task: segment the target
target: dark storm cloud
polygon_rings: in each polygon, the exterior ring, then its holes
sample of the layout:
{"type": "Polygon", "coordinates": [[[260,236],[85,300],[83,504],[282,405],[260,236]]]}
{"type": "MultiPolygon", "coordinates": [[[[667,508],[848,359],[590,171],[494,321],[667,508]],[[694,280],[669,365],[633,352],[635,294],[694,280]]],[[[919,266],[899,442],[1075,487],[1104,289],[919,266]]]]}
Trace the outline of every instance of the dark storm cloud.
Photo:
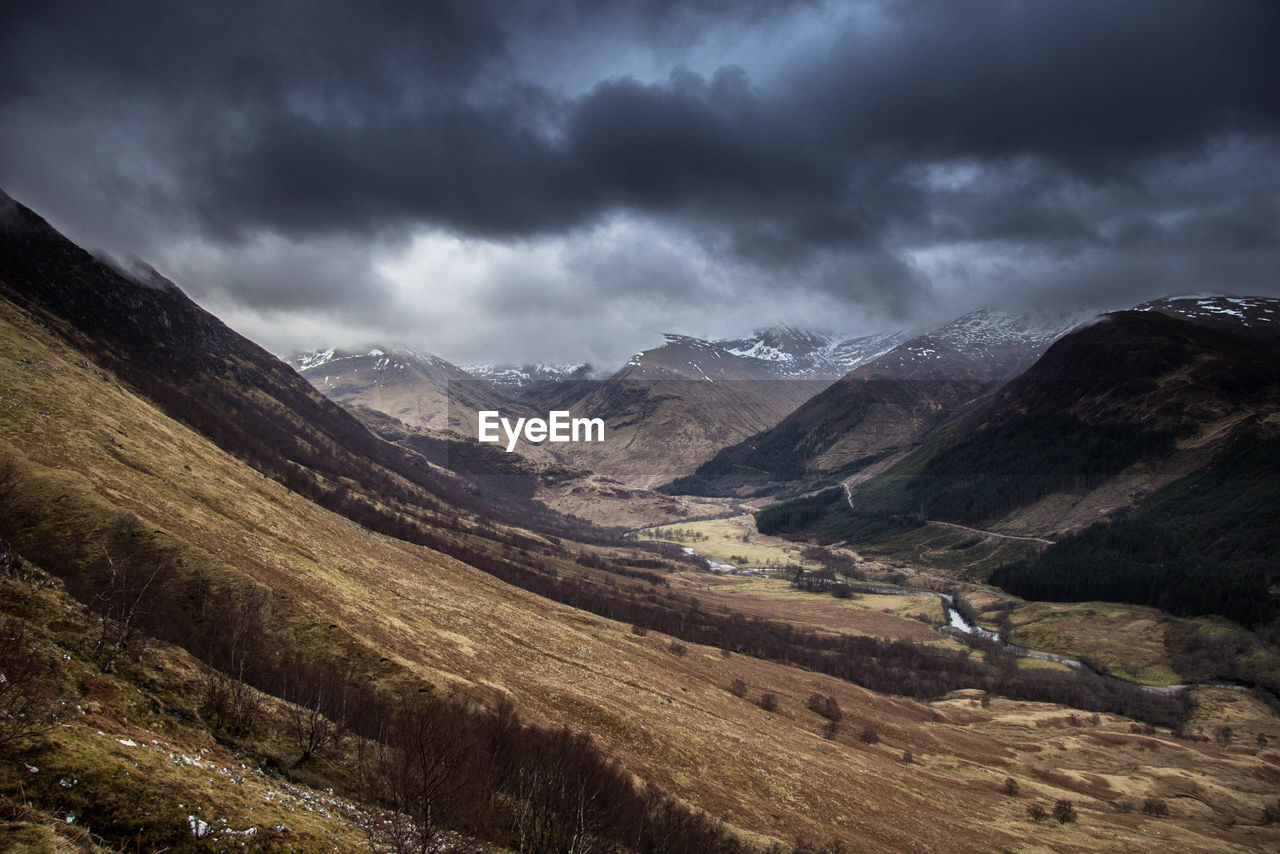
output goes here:
{"type": "Polygon", "coordinates": [[[1105,174],[1129,161],[1204,143],[1212,134],[1228,129],[1274,132],[1280,122],[1280,81],[1275,46],[1280,35],[1280,5],[1264,0],[1233,2],[1094,2],[1073,0],[1066,2],[909,3],[894,7],[902,13],[878,35],[855,29],[828,56],[813,64],[796,84],[812,92],[804,107],[817,122],[813,133],[826,135],[848,150],[884,150],[899,158],[1002,157],[1027,154],[1054,159],[1084,174],[1105,174]]]}
{"type": "MultiPolygon", "coordinates": [[[[1255,252],[1276,244],[1277,138],[1280,133],[1280,5],[1268,0],[806,3],[650,0],[516,4],[465,1],[420,3],[7,3],[0,32],[1,181],[31,187],[57,204],[115,208],[114,192],[215,244],[251,245],[265,233],[296,241],[399,239],[425,227],[503,241],[579,233],[620,214],[645,217],[697,236],[708,256],[793,278],[790,283],[907,312],[932,285],[910,259],[910,250],[951,243],[991,242],[1032,251],[1113,253],[1128,248],[1255,252]],[[709,32],[731,32],[759,39],[812,15],[811,48],[761,74],[706,59],[709,32]],[[593,79],[541,79],[537,64],[590,68],[639,50],[664,58],[666,73],[646,75],[624,64],[593,79]],[[99,187],[67,202],[69,160],[92,164],[99,187]],[[952,181],[947,169],[977,177],[952,181]]],[[[245,275],[224,284],[248,305],[287,307],[312,299],[342,305],[341,277],[319,275],[312,255],[292,292],[286,265],[275,265],[260,288],[245,275]]],[[[689,266],[667,257],[648,277],[633,272],[635,249],[626,247],[578,263],[603,281],[660,295],[692,281],[689,266]]]]}

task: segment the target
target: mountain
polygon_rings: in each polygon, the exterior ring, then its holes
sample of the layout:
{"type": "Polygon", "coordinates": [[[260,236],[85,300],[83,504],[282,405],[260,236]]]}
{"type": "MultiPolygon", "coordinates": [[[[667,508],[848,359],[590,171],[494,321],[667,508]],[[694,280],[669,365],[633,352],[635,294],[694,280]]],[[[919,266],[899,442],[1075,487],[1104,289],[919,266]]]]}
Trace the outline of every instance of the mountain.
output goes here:
{"type": "Polygon", "coordinates": [[[1061,314],[1009,314],[986,307],[956,319],[934,330],[910,339],[868,363],[859,375],[866,378],[925,380],[974,380],[982,382],[996,381],[1015,375],[1028,366],[1053,342],[1085,319],[1081,315],[1061,314]]]}
{"type": "Polygon", "coordinates": [[[1016,316],[983,308],[925,334],[915,336],[860,364],[827,389],[813,397],[773,427],[723,451],[697,471],[696,480],[674,484],[671,489],[711,489],[710,480],[726,478],[731,485],[743,475],[786,478],[865,465],[905,451],[937,425],[1024,368],[1076,322],[1076,318],[1016,316]]]}
{"type": "Polygon", "coordinates": [[[556,382],[590,379],[594,376],[594,370],[590,364],[564,363],[527,363],[520,365],[510,364],[476,363],[461,366],[466,373],[477,379],[485,381],[498,388],[508,391],[519,390],[535,383],[556,382]]]}
{"type": "Polygon", "coordinates": [[[1138,305],[1134,311],[1150,311],[1194,321],[1202,325],[1211,326],[1227,331],[1246,334],[1251,333],[1270,335],[1280,327],[1280,301],[1273,298],[1232,296],[1220,294],[1206,293],[1202,294],[1170,296],[1138,305]]]}
{"type": "MultiPolygon", "coordinates": [[[[1148,490],[1203,463],[1246,424],[1264,423],[1280,410],[1280,330],[1264,340],[1158,312],[1130,311],[1109,314],[1057,341],[1033,366],[1003,386],[995,395],[948,426],[947,432],[913,454],[910,477],[896,481],[900,496],[879,509],[918,509],[926,517],[977,525],[1012,525],[1027,531],[1038,517],[1038,533],[1051,534],[1095,521],[1099,509],[1116,507],[1116,497],[1099,503],[1096,491],[1115,492],[1112,480],[1138,464],[1148,490]],[[1042,496],[1071,492],[1097,507],[1084,514],[1054,498],[1052,510],[1036,507],[1042,496]]],[[[875,490],[870,482],[858,487],[855,498],[875,490]]]]}
{"type": "Polygon", "coordinates": [[[906,333],[897,331],[849,339],[838,339],[828,335],[788,326],[775,326],[758,330],[746,337],[713,341],[667,333],[665,345],[634,355],[617,376],[629,379],[782,379],[835,380],[862,364],[886,352],[906,338],[906,333]]]}
{"type": "Polygon", "coordinates": [[[604,418],[609,427],[609,438],[602,446],[575,448],[573,463],[635,485],[650,487],[691,473],[722,448],[775,425],[849,369],[891,348],[903,335],[897,332],[846,340],[783,325],[759,330],[747,337],[714,341],[667,333],[664,345],[639,353],[609,379],[594,383],[531,386],[525,400],[569,404],[574,412],[604,418]]]}
{"type": "Polygon", "coordinates": [[[384,413],[415,427],[475,433],[476,413],[481,410],[505,410],[511,414],[532,415],[531,411],[497,387],[434,355],[402,350],[372,348],[366,351],[354,352],[331,349],[295,355],[290,362],[314,387],[328,398],[348,406],[365,407],[384,413]]]}

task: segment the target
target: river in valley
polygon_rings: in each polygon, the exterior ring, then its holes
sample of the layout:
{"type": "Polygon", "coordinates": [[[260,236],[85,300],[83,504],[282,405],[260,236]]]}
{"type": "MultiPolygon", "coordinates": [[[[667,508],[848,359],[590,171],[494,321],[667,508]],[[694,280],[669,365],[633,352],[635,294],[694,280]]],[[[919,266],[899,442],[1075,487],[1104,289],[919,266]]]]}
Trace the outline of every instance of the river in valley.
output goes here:
{"type": "MultiPolygon", "coordinates": [[[[881,595],[934,596],[941,600],[944,612],[944,624],[938,628],[939,633],[946,635],[957,633],[998,643],[1005,650],[1018,656],[1059,663],[1080,670],[1086,666],[1079,660],[1010,643],[999,634],[970,622],[955,605],[954,597],[947,593],[886,585],[855,583],[855,591],[881,595]]],[[[680,546],[686,555],[703,558],[712,572],[760,577],[777,577],[777,569],[740,567],[714,559],[688,546],[680,546]]],[[[640,532],[631,532],[628,536],[633,538],[640,532]]],[[[670,542],[656,540],[650,542],[670,542]]]]}

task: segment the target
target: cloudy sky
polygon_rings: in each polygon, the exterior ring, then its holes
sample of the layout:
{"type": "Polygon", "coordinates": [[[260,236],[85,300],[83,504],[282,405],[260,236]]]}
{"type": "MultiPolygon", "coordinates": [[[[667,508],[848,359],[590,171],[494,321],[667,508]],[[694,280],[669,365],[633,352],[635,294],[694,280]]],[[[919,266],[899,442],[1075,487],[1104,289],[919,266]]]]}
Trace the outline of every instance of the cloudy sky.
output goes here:
{"type": "Polygon", "coordinates": [[[320,345],[409,345],[458,361],[539,359],[615,364],[667,331],[722,337],[776,321],[850,332],[927,324],[978,307],[1118,307],[1170,292],[1280,293],[1280,4],[1271,0],[1029,0],[1025,2],[781,2],[777,0],[551,0],[544,2],[67,2],[6,2],[0,10],[0,186],[84,245],[147,260],[237,329],[277,352],[320,345]]]}

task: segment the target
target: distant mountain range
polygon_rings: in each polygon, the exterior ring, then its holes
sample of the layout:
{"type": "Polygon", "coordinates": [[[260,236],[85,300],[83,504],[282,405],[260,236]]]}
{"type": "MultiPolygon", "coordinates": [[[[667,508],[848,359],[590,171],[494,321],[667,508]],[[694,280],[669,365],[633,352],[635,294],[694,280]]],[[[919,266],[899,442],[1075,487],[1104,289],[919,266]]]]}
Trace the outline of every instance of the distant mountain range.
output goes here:
{"type": "MultiPolygon", "coordinates": [[[[1024,367],[1076,319],[1014,316],[983,309],[916,337],[901,329],[852,339],[786,326],[766,327],[744,337],[716,340],[667,333],[663,345],[637,354],[610,377],[593,381],[589,365],[529,365],[519,367],[483,364],[462,368],[430,354],[378,348],[358,353],[326,349],[296,356],[290,362],[320,391],[339,402],[389,414],[411,426],[433,430],[452,429],[473,437],[476,409],[495,409],[526,416],[556,407],[604,419],[612,426],[608,447],[578,448],[567,454],[545,446],[525,449],[534,460],[557,460],[649,486],[691,473],[721,449],[772,428],[830,385],[856,371],[878,378],[947,378],[964,384],[952,406],[971,396],[983,385],[1024,367]]],[[[909,442],[930,420],[904,436],[909,442]]]]}
{"type": "Polygon", "coordinates": [[[716,342],[670,334],[662,346],[637,354],[611,376],[596,380],[587,365],[472,365],[465,369],[429,354],[380,347],[354,352],[329,349],[294,355],[289,362],[323,394],[343,404],[371,409],[393,416],[411,427],[475,437],[475,413],[482,408],[528,417],[557,408],[606,419],[611,431],[604,447],[576,448],[569,452],[549,446],[525,446],[522,451],[532,459],[594,470],[637,484],[652,485],[688,473],[721,448],[771,426],[850,369],[891,349],[907,336],[901,331],[849,340],[782,326],[759,330],[750,336],[716,342]]]}

